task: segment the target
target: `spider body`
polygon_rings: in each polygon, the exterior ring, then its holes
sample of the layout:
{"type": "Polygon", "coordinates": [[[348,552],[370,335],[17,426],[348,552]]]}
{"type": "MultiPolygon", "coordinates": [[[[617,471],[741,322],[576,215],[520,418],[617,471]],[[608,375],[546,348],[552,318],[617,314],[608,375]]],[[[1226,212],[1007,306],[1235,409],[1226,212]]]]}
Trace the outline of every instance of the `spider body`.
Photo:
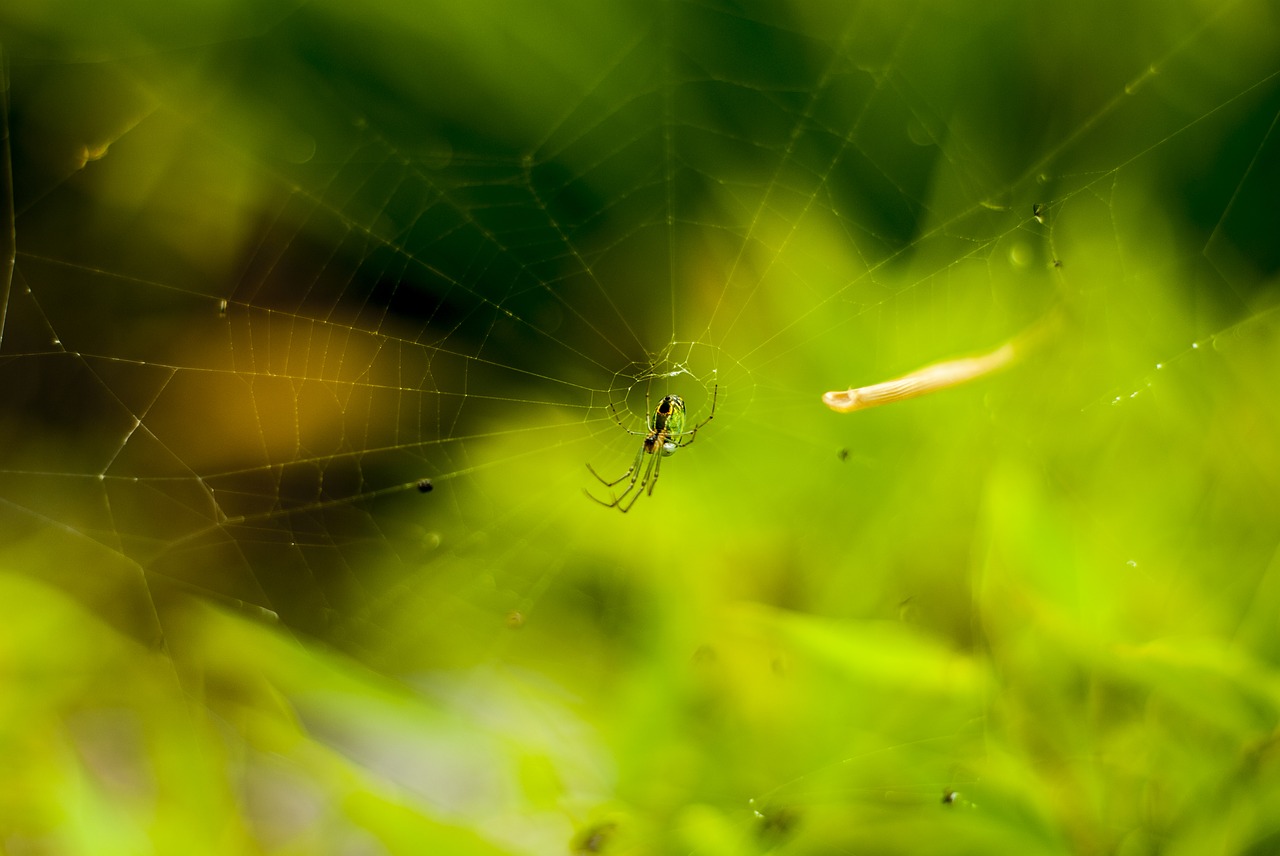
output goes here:
{"type": "MultiPolygon", "coordinates": [[[[587,469],[608,489],[626,480],[626,488],[607,502],[596,497],[587,491],[587,496],[599,504],[627,512],[642,494],[652,494],[660,474],[661,458],[674,454],[679,448],[692,444],[698,431],[714,417],[719,385],[714,390],[710,415],[686,432],[686,406],[680,395],[668,394],[663,397],[656,408],[646,421],[646,431],[640,432],[627,429],[630,434],[643,436],[642,442],[629,469],[614,481],[605,480],[587,463],[587,469]],[[651,456],[646,462],[645,455],[651,456]]],[[[610,410],[615,421],[626,429],[611,401],[610,410]]],[[[646,410],[649,404],[646,394],[646,410]]]]}
{"type": "Polygon", "coordinates": [[[675,450],[667,450],[672,435],[679,435],[683,433],[686,411],[683,399],[677,395],[666,395],[659,404],[650,421],[649,433],[645,441],[646,452],[653,453],[660,440],[664,454],[670,454],[675,450]]]}

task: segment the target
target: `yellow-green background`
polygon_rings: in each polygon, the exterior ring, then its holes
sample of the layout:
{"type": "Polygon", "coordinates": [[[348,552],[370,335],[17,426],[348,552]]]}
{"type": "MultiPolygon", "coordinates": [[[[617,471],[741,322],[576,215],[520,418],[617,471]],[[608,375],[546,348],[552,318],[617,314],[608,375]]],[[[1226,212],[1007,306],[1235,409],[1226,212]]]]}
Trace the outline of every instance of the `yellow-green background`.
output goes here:
{"type": "Polygon", "coordinates": [[[1280,17],[1273,3],[646,3],[18,3],[0,12],[5,91],[5,324],[0,354],[0,844],[5,853],[1268,853],[1280,850],[1280,346],[1276,305],[1280,17]],[[642,428],[648,393],[679,392],[701,429],[695,446],[665,460],[660,487],[624,515],[590,503],[587,462],[612,478],[639,448],[608,411],[642,428]],[[934,396],[849,416],[825,410],[820,394],[996,347],[1047,319],[1047,333],[1009,372],[934,396]]]}

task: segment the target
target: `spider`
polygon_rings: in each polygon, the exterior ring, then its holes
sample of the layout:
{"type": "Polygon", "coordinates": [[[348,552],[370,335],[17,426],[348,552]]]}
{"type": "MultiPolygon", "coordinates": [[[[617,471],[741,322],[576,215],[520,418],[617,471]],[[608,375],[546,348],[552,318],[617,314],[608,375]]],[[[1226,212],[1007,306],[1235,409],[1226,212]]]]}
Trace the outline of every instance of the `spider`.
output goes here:
{"type": "MultiPolygon", "coordinates": [[[[584,491],[591,500],[626,514],[642,494],[651,495],[659,479],[661,459],[694,442],[697,432],[714,418],[718,393],[718,383],[713,390],[713,398],[709,415],[690,430],[685,430],[686,409],[682,397],[671,394],[665,395],[646,422],[646,432],[630,430],[620,419],[612,401],[609,406],[615,421],[630,434],[645,437],[632,463],[626,472],[613,481],[607,481],[587,463],[587,469],[608,489],[627,479],[627,484],[622,492],[607,502],[596,497],[588,491],[584,491]],[[642,463],[645,453],[652,456],[647,463],[642,463]]],[[[649,405],[649,396],[646,392],[646,410],[649,405]]]]}

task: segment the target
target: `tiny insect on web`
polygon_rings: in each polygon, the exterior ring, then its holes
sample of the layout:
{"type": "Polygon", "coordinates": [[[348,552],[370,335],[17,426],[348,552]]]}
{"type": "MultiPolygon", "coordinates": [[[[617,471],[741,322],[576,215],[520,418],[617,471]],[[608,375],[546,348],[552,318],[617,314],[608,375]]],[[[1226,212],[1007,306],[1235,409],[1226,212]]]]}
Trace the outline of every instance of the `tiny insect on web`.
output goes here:
{"type": "MultiPolygon", "coordinates": [[[[686,408],[680,395],[666,394],[646,420],[646,431],[635,431],[628,428],[618,415],[613,402],[608,404],[614,420],[630,434],[644,437],[631,465],[620,477],[611,481],[604,479],[588,462],[587,469],[608,489],[626,480],[626,487],[609,501],[602,500],[585,490],[586,495],[594,501],[607,507],[615,508],[624,513],[628,512],[642,494],[651,495],[658,481],[662,458],[674,454],[678,449],[692,444],[696,438],[697,432],[714,418],[718,396],[718,384],[714,387],[710,412],[708,416],[689,430],[685,430],[686,408]],[[647,453],[651,456],[646,464],[644,457],[647,453]]],[[[651,402],[646,391],[646,412],[651,402]]]]}

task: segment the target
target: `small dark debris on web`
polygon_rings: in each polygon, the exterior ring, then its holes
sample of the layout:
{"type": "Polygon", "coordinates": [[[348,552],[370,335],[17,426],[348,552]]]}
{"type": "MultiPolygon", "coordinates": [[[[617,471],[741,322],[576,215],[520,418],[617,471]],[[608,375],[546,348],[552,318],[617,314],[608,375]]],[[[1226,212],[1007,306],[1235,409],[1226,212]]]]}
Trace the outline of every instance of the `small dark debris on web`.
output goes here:
{"type": "Polygon", "coordinates": [[[846,448],[842,448],[837,452],[837,456],[840,461],[843,462],[847,461],[849,454],[849,450],[846,448]]]}
{"type": "Polygon", "coordinates": [[[696,664],[711,664],[716,662],[718,658],[716,651],[711,645],[706,644],[702,644],[693,652],[692,661],[696,664]]]}
{"type": "Polygon", "coordinates": [[[1032,208],[1033,218],[1039,223],[1043,224],[1045,221],[1045,207],[1040,203],[1035,203],[1032,208]]]}
{"type": "Polygon", "coordinates": [[[592,826],[585,831],[580,838],[578,843],[573,852],[577,854],[592,854],[602,852],[610,837],[616,829],[616,824],[612,822],[607,822],[592,826]]]}
{"type": "Polygon", "coordinates": [[[1052,264],[1054,268],[1060,268],[1064,265],[1060,259],[1054,258],[1052,264]]]}
{"type": "Polygon", "coordinates": [[[899,602],[898,607],[898,617],[900,621],[904,621],[913,620],[915,612],[914,596],[909,596],[899,602]]]}
{"type": "Polygon", "coordinates": [[[797,810],[785,807],[780,807],[762,813],[758,813],[760,817],[758,829],[759,837],[775,844],[791,835],[800,821],[800,815],[797,810]]]}
{"type": "Polygon", "coordinates": [[[954,804],[958,796],[958,792],[951,789],[946,789],[943,793],[941,803],[948,805],[954,804]]]}
{"type": "Polygon", "coordinates": [[[428,478],[422,478],[416,484],[417,490],[421,493],[430,493],[434,488],[432,481],[428,478]]]}

